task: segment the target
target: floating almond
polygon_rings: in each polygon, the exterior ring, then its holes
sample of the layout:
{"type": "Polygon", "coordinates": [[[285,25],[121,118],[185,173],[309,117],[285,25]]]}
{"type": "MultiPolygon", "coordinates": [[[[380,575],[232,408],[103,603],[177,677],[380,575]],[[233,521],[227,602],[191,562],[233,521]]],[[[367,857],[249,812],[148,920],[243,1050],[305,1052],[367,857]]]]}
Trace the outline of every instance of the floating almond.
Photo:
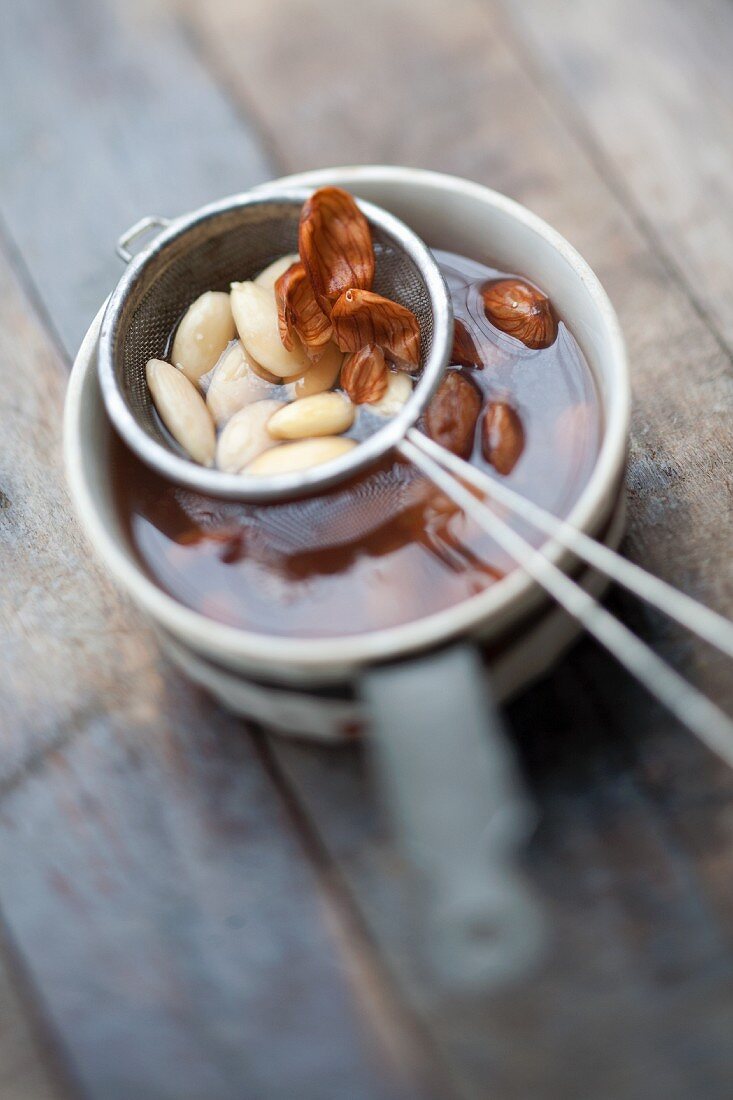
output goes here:
{"type": "Polygon", "coordinates": [[[298,262],[292,265],[277,279],[274,289],[277,306],[280,338],[286,349],[293,350],[295,337],[299,338],[309,358],[317,361],[332,338],[332,325],[321,309],[314,295],[310,281],[302,263],[298,262]]]}
{"type": "Polygon", "coordinates": [[[387,385],[384,396],[378,401],[370,404],[371,409],[380,415],[388,417],[396,415],[412,394],[413,388],[413,382],[409,375],[400,371],[389,371],[387,385]]]}
{"type": "Polygon", "coordinates": [[[356,441],[340,436],[332,436],[281,444],[262,454],[251,463],[243,472],[251,475],[270,476],[307,469],[331,461],[353,449],[356,445],[356,441]]]}
{"type": "Polygon", "coordinates": [[[287,392],[289,397],[300,398],[313,395],[331,389],[338,378],[344,356],[337,346],[332,342],[327,344],[320,358],[302,376],[295,380],[282,380],[288,387],[287,392]]]}
{"type": "Polygon", "coordinates": [[[352,288],[370,289],[374,279],[375,260],[369,224],[351,195],[340,188],[326,187],[316,190],[306,201],[302,209],[299,230],[299,253],[308,275],[317,301],[324,313],[329,316],[332,306],[345,290],[352,288]]]}
{"type": "Polygon", "coordinates": [[[194,460],[206,466],[212,465],[216,446],[214,424],[204,401],[197,389],[179,369],[162,360],[150,359],[146,366],[146,378],[155,407],[164,423],[175,439],[194,460]]]}
{"type": "Polygon", "coordinates": [[[389,374],[382,349],[375,345],[370,344],[344,358],[340,381],[343,389],[356,404],[377,402],[386,394],[389,374]]]}
{"type": "Polygon", "coordinates": [[[281,257],[270,264],[259,273],[253,281],[258,285],[266,289],[274,290],[275,284],[280,276],[294,263],[298,262],[299,258],[298,253],[291,253],[281,257]]]}
{"type": "Polygon", "coordinates": [[[283,403],[275,400],[262,400],[244,407],[230,419],[219,438],[216,450],[216,459],[218,468],[228,473],[238,473],[258,456],[276,444],[268,431],[267,425],[271,417],[283,408],[283,403]]]}
{"type": "Polygon", "coordinates": [[[337,344],[344,352],[357,352],[368,344],[381,346],[387,357],[400,369],[412,370],[419,365],[420,353],[420,331],[416,316],[407,308],[380,295],[365,290],[349,289],[338,300],[333,307],[331,318],[337,344]]]}
{"type": "Polygon", "coordinates": [[[519,414],[509,403],[497,401],[489,404],[484,414],[481,435],[483,456],[501,475],[508,475],[515,466],[525,446],[525,433],[519,414]]]}
{"type": "Polygon", "coordinates": [[[339,435],[353,425],[355,414],[354,404],[345,395],[335,392],[324,392],[300,399],[286,405],[272,417],[268,424],[268,431],[273,438],[285,440],[303,439],[313,437],[339,435]]]}
{"type": "Polygon", "coordinates": [[[269,376],[271,381],[262,378],[255,368],[257,366],[245,350],[240,341],[236,341],[224,354],[215,368],[211,376],[206,393],[206,403],[217,427],[222,426],[244,406],[268,397],[272,391],[272,384],[281,382],[274,376],[269,376]]]}
{"type": "Polygon", "coordinates": [[[195,383],[213,367],[235,335],[235,327],[229,295],[223,292],[210,291],[203,294],[192,303],[179,323],[172,347],[171,360],[191,382],[195,383]]]}
{"type": "Polygon", "coordinates": [[[539,290],[524,280],[516,279],[499,279],[482,284],[481,291],[486,317],[495,327],[519,340],[529,348],[536,349],[546,348],[553,344],[557,335],[557,323],[549,299],[539,290]]]}
{"type": "Polygon", "coordinates": [[[249,281],[232,284],[231,295],[232,310],[242,344],[251,357],[264,369],[279,378],[291,378],[304,372],[311,363],[298,341],[290,351],[283,346],[279,333],[278,313],[274,292],[249,281]]]}
{"type": "Polygon", "coordinates": [[[427,433],[434,441],[462,458],[468,458],[472,452],[476,425],[482,402],[481,395],[475,385],[459,371],[451,371],[445,375],[427,408],[425,416],[425,425],[427,433]]]}
{"type": "Polygon", "coordinates": [[[483,369],[484,364],[478,351],[474,340],[466,326],[460,319],[455,319],[454,324],[454,336],[451,354],[451,363],[463,367],[477,369],[483,369]]]}

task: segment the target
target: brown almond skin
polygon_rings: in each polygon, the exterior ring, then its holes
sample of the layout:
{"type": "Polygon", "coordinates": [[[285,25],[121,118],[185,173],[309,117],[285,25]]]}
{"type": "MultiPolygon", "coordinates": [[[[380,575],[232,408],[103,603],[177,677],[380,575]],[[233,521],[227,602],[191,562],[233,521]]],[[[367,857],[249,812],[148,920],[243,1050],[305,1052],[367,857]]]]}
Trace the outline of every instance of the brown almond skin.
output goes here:
{"type": "Polygon", "coordinates": [[[455,319],[454,324],[454,336],[451,354],[451,363],[460,366],[472,369],[483,369],[484,365],[473,338],[469,333],[465,325],[460,319],[455,319]]]}
{"type": "Polygon", "coordinates": [[[299,227],[299,253],[308,275],[316,300],[328,318],[336,300],[349,288],[371,289],[374,277],[375,259],[369,223],[349,193],[337,187],[324,187],[315,191],[303,205],[299,227]]]}
{"type": "Polygon", "coordinates": [[[344,359],[341,370],[340,385],[354,404],[373,403],[381,400],[387,389],[389,374],[383,351],[377,346],[369,344],[344,359]]]}
{"type": "Polygon", "coordinates": [[[356,288],[349,288],[334,304],[331,315],[335,341],[343,352],[357,352],[368,344],[378,345],[397,368],[411,371],[420,364],[420,331],[417,317],[407,308],[378,294],[356,288]]]}
{"type": "Polygon", "coordinates": [[[540,291],[524,280],[516,279],[499,279],[482,284],[481,291],[486,318],[499,330],[518,339],[528,348],[536,350],[552,346],[557,336],[557,322],[549,299],[540,291]]]}
{"type": "Polygon", "coordinates": [[[450,371],[445,376],[427,408],[425,416],[425,428],[428,436],[436,442],[461,458],[468,458],[472,452],[476,426],[482,403],[481,395],[475,385],[460,371],[450,371]]]}
{"type": "Polygon", "coordinates": [[[487,462],[491,464],[498,473],[505,476],[512,472],[523,451],[525,444],[525,432],[518,413],[508,402],[496,401],[489,404],[484,413],[481,430],[482,453],[487,462]]]}
{"type": "Polygon", "coordinates": [[[298,335],[310,359],[317,360],[332,337],[332,326],[316,301],[311,284],[303,264],[296,261],[277,280],[274,288],[278,311],[278,324],[281,341],[286,349],[292,351],[294,346],[293,336],[298,335]]]}

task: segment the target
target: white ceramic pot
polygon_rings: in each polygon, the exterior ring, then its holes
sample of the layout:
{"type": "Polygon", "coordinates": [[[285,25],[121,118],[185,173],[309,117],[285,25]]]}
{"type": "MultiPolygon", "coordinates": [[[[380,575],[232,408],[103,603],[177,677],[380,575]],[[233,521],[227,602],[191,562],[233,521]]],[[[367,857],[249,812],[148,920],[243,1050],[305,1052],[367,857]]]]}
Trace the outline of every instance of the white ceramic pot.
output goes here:
{"type": "MultiPolygon", "coordinates": [[[[484,644],[494,697],[505,698],[547,668],[572,639],[577,629],[519,569],[481,594],[416,622],[357,636],[296,640],[248,632],[212,621],[176,602],[146,576],[125,538],[111,493],[109,427],[98,382],[96,355],[102,310],[88,332],[74,366],[67,397],[64,430],[67,473],[77,512],[96,552],[121,586],[149,616],[170,655],[186,673],[232,709],[282,733],[340,740],[369,725],[383,787],[402,850],[421,882],[430,959],[452,985],[503,980],[525,967],[540,939],[536,909],[512,863],[527,823],[526,804],[516,783],[499,715],[488,698],[475,642],[484,644]]],[[[596,380],[603,407],[604,430],[600,451],[591,476],[568,520],[615,547],[623,529],[622,486],[629,416],[629,382],[623,343],[615,314],[600,284],[581,257],[549,226],[509,199],[483,187],[452,177],[402,168],[368,167],[324,170],[277,181],[267,187],[336,184],[391,211],[412,227],[429,245],[469,255],[523,275],[547,289],[580,344],[596,380]]],[[[552,541],[544,547],[548,557],[598,595],[604,582],[588,571],[578,573],[573,557],[552,541]]]]}
{"type": "MultiPolygon", "coordinates": [[[[490,643],[499,654],[508,636],[516,652],[516,633],[523,622],[532,621],[548,604],[537,584],[517,570],[480,595],[413,623],[357,636],[298,640],[252,633],[215,622],[177,603],[146,576],[124,539],[109,488],[107,441],[110,433],[96,378],[95,344],[100,321],[97,317],[79,351],[69,386],[65,416],[65,449],[68,478],[77,512],[94,548],[119,583],[177,646],[189,650],[203,680],[207,664],[260,681],[308,690],[327,685],[352,683],[365,665],[411,656],[465,635],[490,643]]],[[[592,476],[568,519],[582,529],[615,545],[620,537],[619,498],[626,453],[629,410],[629,382],[624,346],[615,314],[601,285],[580,255],[546,223],[504,196],[468,181],[435,173],[392,167],[359,167],[318,171],[271,183],[308,187],[333,182],[396,213],[431,245],[485,258],[499,267],[518,271],[550,291],[559,311],[573,331],[596,378],[603,405],[604,425],[602,444],[592,476]]],[[[550,627],[543,630],[542,653],[503,670],[498,694],[513,692],[539,673],[566,646],[571,632],[556,611],[550,627]]],[[[556,544],[548,544],[547,555],[566,569],[573,563],[570,555],[556,544]]]]}

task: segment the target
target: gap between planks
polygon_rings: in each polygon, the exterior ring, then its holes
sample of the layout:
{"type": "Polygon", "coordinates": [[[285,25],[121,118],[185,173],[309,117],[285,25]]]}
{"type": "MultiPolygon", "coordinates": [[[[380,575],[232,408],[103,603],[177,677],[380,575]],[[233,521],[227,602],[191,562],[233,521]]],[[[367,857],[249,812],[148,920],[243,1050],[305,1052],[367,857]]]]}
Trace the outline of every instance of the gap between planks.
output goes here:
{"type": "Polygon", "coordinates": [[[502,30],[517,56],[523,63],[527,73],[559,122],[570,129],[589,160],[616,200],[627,212],[640,235],[644,237],[663,269],[685,296],[693,309],[715,340],[719,348],[733,366],[733,348],[702,298],[691,283],[684,268],[666,248],[660,232],[643,210],[635,195],[634,189],[625,182],[614,161],[601,147],[589,122],[553,70],[549,61],[542,53],[536,41],[531,19],[522,13],[522,6],[502,0],[492,0],[502,24],[502,30]]]}

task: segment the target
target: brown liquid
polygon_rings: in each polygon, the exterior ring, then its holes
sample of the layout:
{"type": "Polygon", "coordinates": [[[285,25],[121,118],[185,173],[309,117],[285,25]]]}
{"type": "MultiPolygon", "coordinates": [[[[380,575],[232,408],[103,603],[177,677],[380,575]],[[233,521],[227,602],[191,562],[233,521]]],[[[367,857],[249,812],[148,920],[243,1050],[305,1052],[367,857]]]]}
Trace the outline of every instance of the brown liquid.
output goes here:
{"type": "MultiPolygon", "coordinates": [[[[388,457],[370,472],[313,499],[265,506],[225,503],[171,485],[146,468],[115,437],[112,463],[118,506],[131,543],[150,577],[180,602],[219,621],[263,633],[297,637],[319,637],[355,634],[405,623],[449,607],[489,587],[513,567],[498,547],[405,462],[388,457]]],[[[506,399],[519,411],[526,437],[524,452],[504,482],[557,515],[566,514],[587,482],[597,453],[600,434],[599,402],[589,368],[568,328],[561,322],[557,340],[548,350],[531,351],[493,328],[484,317],[477,288],[484,280],[504,273],[450,253],[435,252],[453,297],[455,315],[466,325],[486,364],[483,370],[466,371],[488,400],[506,399]]],[[[361,406],[354,435],[362,438],[383,421],[361,406]]],[[[493,476],[498,476],[482,457],[478,430],[471,462],[493,476]]],[[[521,524],[515,527],[537,544],[539,536],[521,524]]]]}

